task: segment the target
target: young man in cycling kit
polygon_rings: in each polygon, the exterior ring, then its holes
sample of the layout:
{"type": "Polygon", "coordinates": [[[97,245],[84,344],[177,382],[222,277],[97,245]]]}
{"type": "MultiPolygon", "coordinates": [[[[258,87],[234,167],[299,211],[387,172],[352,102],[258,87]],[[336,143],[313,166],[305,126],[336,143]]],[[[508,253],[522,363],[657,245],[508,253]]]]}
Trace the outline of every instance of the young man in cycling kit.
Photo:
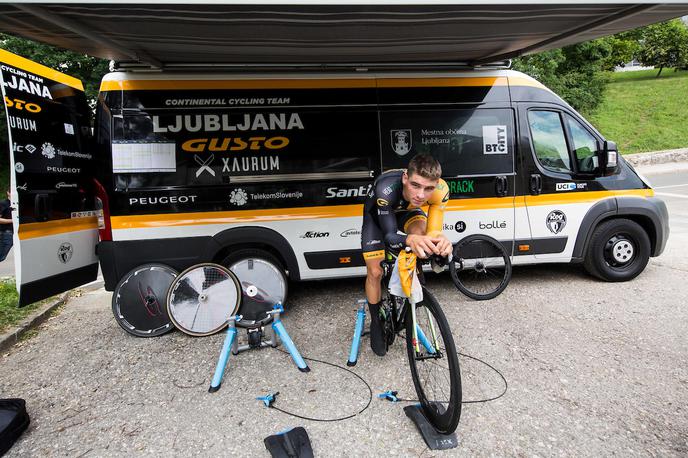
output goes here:
{"type": "Polygon", "coordinates": [[[372,350],[379,356],[384,356],[386,350],[379,318],[379,311],[381,299],[381,280],[383,273],[380,263],[384,258],[385,244],[396,250],[408,246],[421,259],[434,254],[448,256],[452,250],[451,242],[442,234],[444,208],[449,196],[448,186],[441,178],[441,166],[432,156],[425,154],[418,154],[410,161],[407,170],[392,170],[384,173],[377,178],[365,202],[362,229],[362,248],[367,270],[365,289],[371,317],[370,337],[372,350]],[[428,215],[420,208],[429,204],[428,215]]]}

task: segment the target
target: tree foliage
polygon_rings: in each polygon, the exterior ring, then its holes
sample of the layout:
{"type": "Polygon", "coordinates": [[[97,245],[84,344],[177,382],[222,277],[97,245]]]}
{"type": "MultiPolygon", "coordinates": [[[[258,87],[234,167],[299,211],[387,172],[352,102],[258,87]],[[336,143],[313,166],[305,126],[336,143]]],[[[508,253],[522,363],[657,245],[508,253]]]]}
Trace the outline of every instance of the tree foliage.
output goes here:
{"type": "Polygon", "coordinates": [[[586,111],[593,109],[600,103],[607,79],[604,71],[609,65],[612,47],[608,41],[602,40],[595,40],[582,43],[519,58],[514,60],[513,68],[523,72],[537,79],[560,96],[576,109],[586,111]]]}
{"type": "Polygon", "coordinates": [[[640,47],[637,57],[642,64],[659,68],[658,77],[663,69],[667,67],[682,68],[688,67],[688,30],[683,22],[679,19],[673,20],[647,26],[642,29],[640,41],[640,47]]]}

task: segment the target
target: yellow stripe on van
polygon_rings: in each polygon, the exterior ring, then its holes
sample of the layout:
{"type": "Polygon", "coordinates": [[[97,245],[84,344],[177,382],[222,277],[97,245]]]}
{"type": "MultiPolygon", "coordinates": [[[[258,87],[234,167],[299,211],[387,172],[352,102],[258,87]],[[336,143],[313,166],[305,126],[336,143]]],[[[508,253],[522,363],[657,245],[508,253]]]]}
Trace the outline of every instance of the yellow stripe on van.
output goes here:
{"type": "MultiPolygon", "coordinates": [[[[138,80],[102,81],[99,91],[142,90],[210,89],[315,89],[358,88],[371,88],[434,87],[505,86],[509,83],[506,77],[458,77],[446,78],[439,77],[435,78],[390,78],[376,79],[372,78],[358,79],[287,79],[243,80],[138,80]]],[[[522,79],[532,85],[530,81],[522,79]]]]}
{"type": "Polygon", "coordinates": [[[507,86],[507,77],[459,77],[445,78],[439,77],[437,78],[385,78],[377,80],[379,87],[384,88],[421,87],[451,87],[474,86],[507,86]]]}
{"type": "Polygon", "coordinates": [[[20,240],[24,240],[54,235],[79,231],[97,229],[98,225],[97,219],[94,215],[89,217],[84,217],[33,223],[20,224],[18,234],[20,240]]]}
{"type": "Polygon", "coordinates": [[[363,204],[350,205],[271,209],[259,210],[246,210],[213,212],[181,213],[153,215],[123,216],[113,216],[111,220],[113,229],[122,229],[145,228],[185,226],[204,224],[231,224],[252,222],[256,223],[273,221],[296,220],[302,220],[318,218],[334,218],[363,216],[363,204]]]}
{"type": "Polygon", "coordinates": [[[68,75],[62,73],[45,66],[32,61],[2,49],[0,49],[0,61],[6,64],[49,79],[69,86],[77,89],[81,91],[84,91],[83,85],[81,81],[68,75]]]}
{"type": "MultiPolygon", "coordinates": [[[[211,212],[159,214],[128,216],[112,216],[111,221],[113,230],[187,226],[214,224],[231,224],[302,220],[328,218],[359,217],[363,216],[363,204],[350,205],[307,207],[211,212]]],[[[518,207],[524,206],[526,197],[529,205],[545,205],[568,204],[594,201],[617,196],[628,196],[651,197],[655,193],[650,189],[632,190],[545,194],[538,196],[522,196],[498,198],[454,199],[447,202],[445,211],[466,211],[518,207]]]]}
{"type": "Polygon", "coordinates": [[[516,76],[509,76],[509,84],[512,86],[528,86],[537,88],[545,90],[552,92],[552,91],[541,83],[533,79],[516,76]]]}
{"type": "Polygon", "coordinates": [[[166,90],[189,89],[296,89],[359,88],[375,88],[375,79],[288,79],[254,80],[134,80],[112,81],[102,81],[99,91],[132,90],[166,90]]]}

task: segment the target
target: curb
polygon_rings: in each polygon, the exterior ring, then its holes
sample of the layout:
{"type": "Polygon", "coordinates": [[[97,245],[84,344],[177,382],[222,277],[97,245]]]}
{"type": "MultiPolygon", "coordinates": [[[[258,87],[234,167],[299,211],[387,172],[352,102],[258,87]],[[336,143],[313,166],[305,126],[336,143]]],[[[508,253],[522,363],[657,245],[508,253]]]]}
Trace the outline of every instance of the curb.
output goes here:
{"type": "Polygon", "coordinates": [[[25,333],[31,330],[44,322],[49,318],[52,311],[58,307],[66,303],[69,297],[69,292],[67,292],[62,294],[57,301],[45,305],[26,318],[11,330],[0,335],[0,352],[8,349],[17,343],[25,333]]]}
{"type": "Polygon", "coordinates": [[[92,282],[61,294],[59,298],[54,302],[45,305],[26,318],[12,329],[0,335],[0,352],[7,350],[18,342],[25,333],[37,327],[48,319],[52,311],[58,307],[67,303],[71,292],[77,290],[82,290],[88,292],[94,291],[103,287],[104,283],[102,277],[92,282]]]}
{"type": "Polygon", "coordinates": [[[676,162],[684,162],[688,161],[688,148],[677,149],[652,152],[623,155],[624,159],[634,166],[640,166],[660,164],[676,162]]]}

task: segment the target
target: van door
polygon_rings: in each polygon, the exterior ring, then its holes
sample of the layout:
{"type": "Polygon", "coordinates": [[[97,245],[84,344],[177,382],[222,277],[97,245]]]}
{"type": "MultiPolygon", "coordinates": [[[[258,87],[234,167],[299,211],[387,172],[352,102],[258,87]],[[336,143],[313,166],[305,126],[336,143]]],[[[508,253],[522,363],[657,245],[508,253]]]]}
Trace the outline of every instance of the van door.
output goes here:
{"type": "Polygon", "coordinates": [[[97,279],[98,267],[95,246],[98,240],[98,225],[95,209],[93,177],[93,154],[91,147],[90,115],[81,81],[6,51],[0,50],[0,79],[8,122],[8,131],[11,148],[11,198],[13,210],[16,281],[20,307],[97,279]]]}
{"type": "Polygon", "coordinates": [[[606,195],[603,190],[595,179],[600,173],[597,153],[602,142],[591,128],[572,113],[557,106],[531,106],[521,106],[520,116],[521,122],[525,196],[524,200],[531,229],[530,251],[523,254],[534,254],[535,258],[566,261],[570,260],[581,223],[590,207],[606,195]]]}

